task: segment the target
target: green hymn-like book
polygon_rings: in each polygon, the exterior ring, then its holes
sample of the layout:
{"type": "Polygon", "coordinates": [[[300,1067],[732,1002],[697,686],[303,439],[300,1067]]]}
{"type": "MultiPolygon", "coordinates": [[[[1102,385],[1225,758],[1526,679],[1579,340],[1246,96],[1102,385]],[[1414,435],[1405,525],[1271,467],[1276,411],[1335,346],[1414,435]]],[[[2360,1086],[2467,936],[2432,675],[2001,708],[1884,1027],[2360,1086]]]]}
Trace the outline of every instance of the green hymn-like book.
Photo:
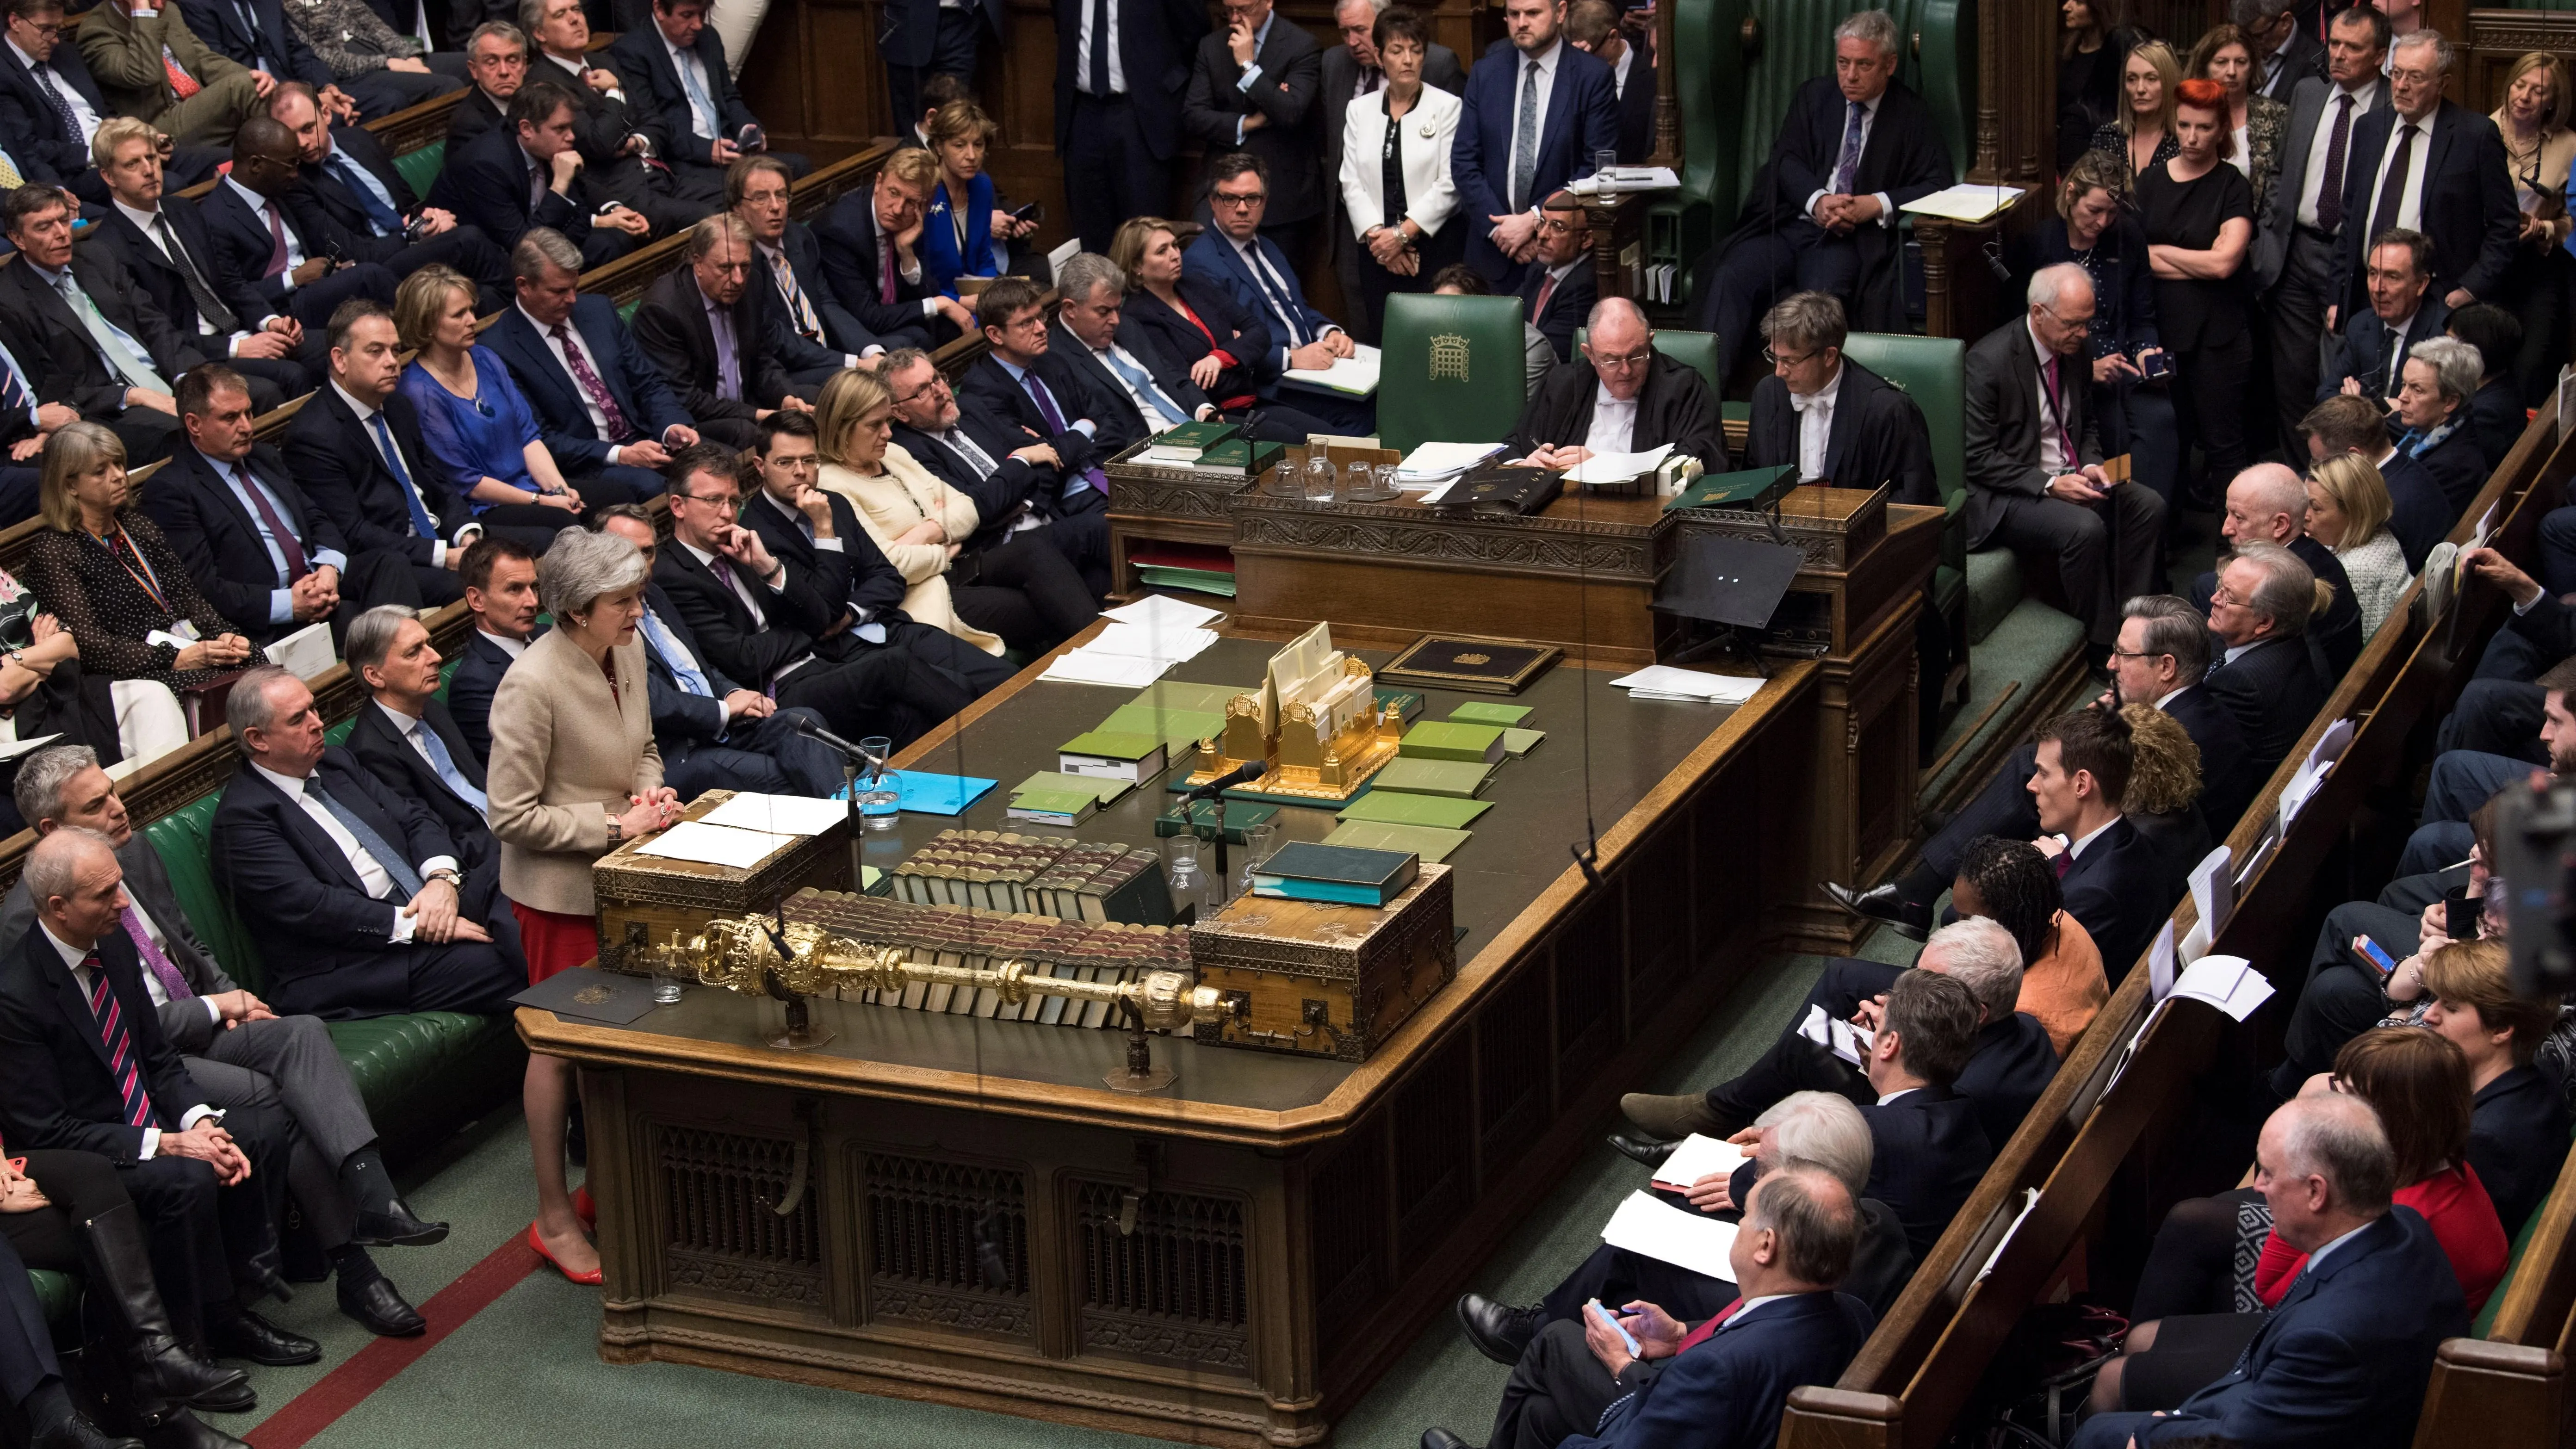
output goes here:
{"type": "Polygon", "coordinates": [[[1768,506],[1797,485],[1797,469],[1791,465],[1777,465],[1772,467],[1706,475],[1665,504],[1665,509],[1700,508],[1752,509],[1768,506]]]}
{"type": "Polygon", "coordinates": [[[1178,425],[1157,435],[1153,444],[1158,447],[1193,447],[1203,451],[1237,438],[1240,432],[1235,424],[1218,421],[1198,421],[1178,425]]]}
{"type": "Polygon", "coordinates": [[[1403,758],[1467,761],[1491,764],[1503,758],[1502,730],[1500,726],[1444,721],[1416,723],[1403,736],[1398,750],[1403,758]]]}

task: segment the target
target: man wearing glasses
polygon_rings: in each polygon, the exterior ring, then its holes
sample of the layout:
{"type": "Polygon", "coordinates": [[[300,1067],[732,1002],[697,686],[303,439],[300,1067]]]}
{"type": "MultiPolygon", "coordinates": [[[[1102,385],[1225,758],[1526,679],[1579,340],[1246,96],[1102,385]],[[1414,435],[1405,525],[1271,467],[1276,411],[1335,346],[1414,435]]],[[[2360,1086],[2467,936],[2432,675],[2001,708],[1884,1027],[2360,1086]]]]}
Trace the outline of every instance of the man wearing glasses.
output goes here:
{"type": "Polygon", "coordinates": [[[1919,406],[1905,392],[1843,354],[1848,329],[1842,302],[1826,292],[1799,292],[1776,305],[1763,317],[1764,359],[1774,371],[1756,385],[1753,396],[1746,468],[1795,465],[1799,482],[1868,489],[1893,483],[1898,503],[1933,505],[1941,502],[1930,456],[1927,425],[1919,406]]]}
{"type": "MultiPolygon", "coordinates": [[[[1183,252],[1184,276],[1226,287],[1240,306],[1267,326],[1272,345],[1259,359],[1249,359],[1263,397],[1275,397],[1282,386],[1281,373],[1291,370],[1319,370],[1354,354],[1355,344],[1344,329],[1309,304],[1287,255],[1261,230],[1267,213],[1269,166],[1257,156],[1238,151],[1218,158],[1211,167],[1210,205],[1215,223],[1183,252]]],[[[1374,401],[1298,388],[1292,405],[1326,423],[1334,432],[1363,434],[1374,431],[1374,401]]]]}
{"type": "Polygon", "coordinates": [[[1730,468],[1716,398],[1696,369],[1653,349],[1653,333],[1635,302],[1615,297],[1594,305],[1587,320],[1588,336],[1575,360],[1558,365],[1540,384],[1505,447],[1515,461],[1546,468],[1572,468],[1594,454],[1647,451],[1669,443],[1675,452],[1699,458],[1710,474],[1730,468]]]}
{"type": "Polygon", "coordinates": [[[667,273],[648,289],[632,320],[633,335],[643,353],[664,376],[700,434],[740,449],[754,444],[754,424],[779,408],[806,410],[811,389],[795,393],[770,342],[771,314],[749,284],[754,263],[750,231],[738,216],[725,211],[701,220],[689,235],[688,267],[667,273]]]}
{"type": "Polygon", "coordinates": [[[1597,299],[1597,281],[1590,257],[1592,237],[1579,199],[1562,190],[1547,198],[1535,235],[1537,265],[1522,282],[1519,295],[1525,320],[1547,337],[1560,362],[1571,360],[1574,332],[1584,323],[1597,299]]]}

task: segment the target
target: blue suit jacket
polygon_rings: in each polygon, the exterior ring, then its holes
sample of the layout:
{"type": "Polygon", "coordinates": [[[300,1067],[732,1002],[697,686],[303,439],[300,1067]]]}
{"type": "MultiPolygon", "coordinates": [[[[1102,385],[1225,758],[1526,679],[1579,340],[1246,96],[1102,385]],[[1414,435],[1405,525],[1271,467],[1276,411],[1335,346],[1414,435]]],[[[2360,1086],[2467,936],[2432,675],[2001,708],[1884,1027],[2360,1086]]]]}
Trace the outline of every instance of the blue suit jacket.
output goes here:
{"type": "MultiPolygon", "coordinates": [[[[819,348],[850,355],[881,341],[841,302],[826,268],[819,238],[813,228],[801,220],[788,220],[780,242],[799,285],[821,321],[824,335],[819,348]]],[[[776,274],[764,251],[754,254],[764,283],[777,293],[776,274]]],[[[799,371],[804,365],[794,354],[781,354],[786,366],[799,371]]],[[[800,343],[804,340],[790,330],[790,341],[800,343]]],[[[781,293],[781,312],[784,325],[784,297],[781,293]]]]}
{"type": "Polygon", "coordinates": [[[960,276],[995,277],[1007,270],[1008,247],[995,241],[989,227],[995,203],[995,188],[989,173],[980,172],[970,181],[966,211],[967,244],[962,253],[956,241],[954,214],[947,186],[935,184],[920,241],[920,257],[931,284],[947,296],[957,296],[955,281],[960,276]]]}
{"type": "MultiPolygon", "coordinates": [[[[271,592],[280,587],[276,566],[260,537],[258,521],[206,457],[183,441],[174,446],[164,467],[145,485],[141,502],[210,602],[254,640],[263,643],[298,626],[271,623],[271,592]]],[[[352,551],[329,516],[301,491],[281,456],[267,444],[256,444],[244,461],[252,475],[275,495],[284,522],[310,560],[329,549],[345,557],[352,551]]]]}
{"type": "MultiPolygon", "coordinates": [[[[538,416],[543,444],[561,461],[594,467],[605,465],[610,444],[595,430],[574,379],[527,317],[515,305],[505,309],[480,340],[503,361],[538,416]]],[[[649,363],[607,297],[588,295],[577,298],[569,322],[584,340],[599,369],[600,378],[630,422],[643,436],[658,440],[667,427],[692,423],[663,374],[649,363]]]]}
{"type": "Polygon", "coordinates": [[[1927,1087],[1910,1092],[1887,1105],[1861,1105],[1873,1142],[1871,1174],[1863,1196],[1886,1203],[1903,1226],[1917,1261],[1924,1259],[1976,1185],[1994,1155],[1976,1104],[1947,1087],[1927,1087]]]}
{"type": "Polygon", "coordinates": [[[1835,1291],[1791,1295],[1744,1311],[1708,1339],[1666,1362],[1659,1372],[1605,1409],[1593,1433],[1566,1438],[1560,1449],[1622,1449],[1765,1449],[1776,1442],[1786,1397],[1796,1385],[1832,1383],[1874,1328],[1874,1316],[1862,1301],[1835,1291]]]}
{"type": "MultiPolygon", "coordinates": [[[[624,82],[632,116],[658,121],[661,134],[669,140],[669,158],[711,166],[711,140],[694,134],[692,111],[684,87],[661,35],[649,18],[607,48],[606,63],[624,82]]],[[[706,78],[709,101],[716,110],[723,138],[736,139],[743,126],[758,124],[734,85],[721,40],[712,26],[702,30],[691,48],[706,78]]]]}
{"type": "Polygon", "coordinates": [[[586,171],[576,176],[566,195],[549,188],[532,210],[530,203],[529,167],[512,126],[495,126],[462,148],[451,148],[428,199],[431,204],[454,212],[461,224],[475,227],[500,248],[512,248],[530,227],[543,226],[558,230],[577,247],[586,245],[592,230],[591,217],[603,199],[586,171]]]}
{"type": "MultiPolygon", "coordinates": [[[[1508,213],[1515,110],[1521,64],[1509,40],[1489,46],[1480,65],[1469,72],[1452,155],[1452,174],[1468,230],[1467,261],[1490,279],[1501,280],[1515,267],[1491,242],[1488,217],[1508,213]]],[[[1610,65],[1562,40],[1526,206],[1535,206],[1570,181],[1591,173],[1594,152],[1617,149],[1619,127],[1616,88],[1610,65]]]]}
{"type": "MultiPolygon", "coordinates": [[[[1213,226],[1199,234],[1184,251],[1184,276],[1222,287],[1244,311],[1261,321],[1270,333],[1271,347],[1257,365],[1271,381],[1286,367],[1286,354],[1292,343],[1240,252],[1213,226]]],[[[1256,235],[1255,244],[1287,288],[1286,305],[1309,341],[1340,325],[1309,304],[1296,273],[1274,241],[1256,235]]]]}
{"type": "MultiPolygon", "coordinates": [[[[2384,405],[2395,393],[2386,385],[2392,336],[2389,327],[2366,306],[2346,320],[2340,332],[2329,338],[2330,366],[2321,370],[2317,399],[2338,395],[2347,376],[2359,380],[2363,395],[2384,405]]],[[[2419,342],[2443,335],[2450,311],[2440,295],[2429,287],[2402,339],[2394,340],[2400,352],[2419,342]]]]}
{"type": "Polygon", "coordinates": [[[2154,845],[2125,817],[2113,823],[2077,857],[2061,879],[2064,908],[2084,925],[2098,946],[2109,979],[2115,987],[2141,956],[2174,903],[2183,882],[2171,879],[2154,845]]]}
{"type": "Polygon", "coordinates": [[[514,660],[477,630],[468,633],[461,655],[449,679],[447,704],[460,732],[478,761],[488,765],[490,742],[489,717],[498,684],[514,660]]]}
{"type": "Polygon", "coordinates": [[[2467,1334],[2470,1323],[2455,1273],[2432,1231],[2411,1208],[2397,1206],[2300,1276],[2259,1330],[2234,1372],[2195,1393],[2165,1418],[2130,1412],[2097,1416],[2079,1429],[2071,1449],[2121,1449],[2133,1435],[2140,1448],[2204,1436],[2266,1449],[2404,1449],[2413,1439],[2435,1352],[2443,1339],[2467,1334]]]}
{"type": "MultiPolygon", "coordinates": [[[[23,168],[32,165],[48,169],[54,177],[27,175],[28,180],[63,179],[88,171],[93,164],[88,143],[71,132],[34,77],[8,47],[0,45],[0,139],[23,168]]],[[[114,114],[87,68],[72,35],[62,35],[46,65],[58,83],[78,93],[96,115],[104,118],[114,114]]]]}

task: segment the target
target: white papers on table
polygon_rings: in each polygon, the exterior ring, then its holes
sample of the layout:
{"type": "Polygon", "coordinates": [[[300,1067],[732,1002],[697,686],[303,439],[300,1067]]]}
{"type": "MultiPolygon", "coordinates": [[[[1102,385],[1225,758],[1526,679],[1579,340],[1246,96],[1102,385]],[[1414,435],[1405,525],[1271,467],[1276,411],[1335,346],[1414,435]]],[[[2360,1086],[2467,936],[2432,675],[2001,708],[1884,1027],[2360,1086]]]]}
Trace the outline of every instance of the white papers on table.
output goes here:
{"type": "Polygon", "coordinates": [[[1197,629],[1223,617],[1219,611],[1160,595],[1148,595],[1133,603],[1101,611],[1103,617],[1124,623],[1172,629],[1197,629]]]}
{"type": "Polygon", "coordinates": [[[1217,618],[1214,612],[1166,600],[1150,599],[1120,610],[1091,641],[1056,658],[1040,676],[1041,680],[1136,688],[1151,684],[1173,665],[1195,657],[1218,641],[1218,634],[1191,621],[1217,618]]]}
{"type": "Polygon", "coordinates": [[[1724,1281],[1735,1279],[1729,1253],[1738,1226],[1692,1210],[1673,1207],[1646,1191],[1638,1189],[1622,1202],[1600,1234],[1606,1243],[1724,1281]]]}
{"type": "Polygon", "coordinates": [[[1566,474],[1566,481],[1581,484],[1608,484],[1623,483],[1642,474],[1654,471],[1672,451],[1672,445],[1665,444],[1644,452],[1619,453],[1597,452],[1566,474]]]}
{"type": "Polygon", "coordinates": [[[1809,1012],[1798,1028],[1800,1035],[1830,1050],[1837,1056],[1856,1067],[1862,1067],[1874,1045],[1874,1034],[1848,1021],[1828,1017],[1822,1005],[1811,1005],[1809,1012]]]}
{"type": "Polygon", "coordinates": [[[1504,447],[1501,442],[1484,443],[1434,442],[1421,443],[1399,462],[1397,474],[1398,486],[1430,484],[1457,477],[1484,460],[1500,453],[1504,447]]]}
{"type": "Polygon", "coordinates": [[[807,836],[823,834],[847,818],[847,803],[809,797],[747,792],[741,792],[701,818],[702,823],[785,836],[807,836]]]}
{"type": "Polygon", "coordinates": [[[60,734],[47,734],[29,739],[17,740],[0,743],[0,762],[17,759],[62,738],[60,734]]]}
{"type": "Polygon", "coordinates": [[[2022,1191],[2020,1207],[1978,1273],[1978,1282],[1990,1274],[2021,1225],[2037,1205],[2040,1195],[2037,1188],[2026,1188],[2022,1191]]]}
{"type": "Polygon", "coordinates": [[[1632,698],[1739,704],[1751,699],[1764,682],[1759,677],[1723,675],[1656,664],[1610,682],[1615,687],[1629,689],[1632,698]]]}
{"type": "Polygon", "coordinates": [[[1356,343],[1353,355],[1346,358],[1336,358],[1325,369],[1287,369],[1282,374],[1282,380],[1315,390],[1353,397],[1364,397],[1374,394],[1380,383],[1381,353],[1377,347],[1356,343]]]}
{"type": "Polygon", "coordinates": [[[1693,1133],[1677,1145],[1651,1178],[1653,1184],[1677,1190],[1685,1189],[1702,1178],[1713,1175],[1730,1176],[1749,1159],[1745,1149],[1726,1140],[1693,1133]]]}
{"type": "Polygon", "coordinates": [[[287,669],[298,678],[309,682],[338,661],[326,621],[317,621],[267,644],[266,651],[269,661],[287,669]]]}
{"type": "Polygon", "coordinates": [[[2213,848],[2189,873],[2190,892],[2201,922],[2212,940],[2225,925],[2227,915],[2232,912],[2234,901],[2233,881],[2225,874],[2232,857],[2228,846],[2220,845],[2213,848]]]}
{"type": "Polygon", "coordinates": [[[1040,676],[1041,681],[1064,682],[1131,688],[1141,688],[1152,683],[1170,667],[1170,663],[1139,656],[1099,653],[1078,649],[1061,654],[1040,676]]]}
{"type": "Polygon", "coordinates": [[[1596,195],[1678,188],[1680,182],[1677,173],[1670,167],[1613,166],[1569,183],[1565,189],[1576,195],[1596,195]]]}
{"type": "Polygon", "coordinates": [[[2348,717],[2337,720],[2324,731],[2313,748],[2281,792],[2279,814],[2282,827],[2287,827],[2322,783],[2355,733],[2353,721],[2348,717]]]}
{"type": "Polygon", "coordinates": [[[1158,661],[1167,665],[1192,659],[1218,641],[1219,636],[1212,630],[1192,626],[1174,627],[1160,622],[1146,623],[1111,621],[1098,636],[1075,652],[1088,654],[1125,656],[1158,661]]]}
{"type": "Polygon", "coordinates": [[[1901,205],[1899,211],[1974,223],[1986,220],[2003,211],[2023,194],[2020,188],[2000,185],[1961,183],[1901,205]]]}
{"type": "Polygon", "coordinates": [[[2174,997],[2198,1000],[2218,1008],[2240,1023],[2274,993],[2270,982],[2243,957],[2211,955],[2198,959],[2182,973],[2173,990],[2174,997]]]}
{"type": "Polygon", "coordinates": [[[710,824],[703,821],[684,822],[637,848],[638,854],[697,862],[749,870],[770,855],[794,842],[795,836],[710,824]]]}

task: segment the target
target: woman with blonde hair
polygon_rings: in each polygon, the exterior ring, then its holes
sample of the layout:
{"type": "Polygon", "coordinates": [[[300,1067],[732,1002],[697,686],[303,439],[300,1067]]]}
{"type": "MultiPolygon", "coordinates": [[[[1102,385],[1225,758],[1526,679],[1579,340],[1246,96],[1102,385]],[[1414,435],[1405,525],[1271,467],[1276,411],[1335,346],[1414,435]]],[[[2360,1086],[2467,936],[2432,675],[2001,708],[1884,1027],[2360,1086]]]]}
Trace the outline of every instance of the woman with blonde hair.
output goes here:
{"type": "MultiPolygon", "coordinates": [[[[915,621],[939,628],[991,655],[1008,647],[1040,655],[1098,619],[1097,605],[1070,561],[1037,530],[988,529],[972,498],[933,474],[891,439],[892,393],[877,373],[854,369],[835,374],[823,387],[816,409],[817,449],[822,461],[816,486],[849,500],[864,529],[909,585],[902,609],[915,621]]],[[[908,349],[888,356],[884,375],[902,375],[923,358],[908,349]]]]}
{"type": "Polygon", "coordinates": [[[1252,434],[1266,440],[1302,443],[1309,434],[1334,432],[1322,421],[1290,407],[1263,401],[1256,395],[1269,335],[1264,324],[1242,308],[1225,286],[1185,274],[1176,223],[1157,217],[1138,217],[1122,223],[1112,240],[1108,257],[1129,280],[1124,317],[1149,336],[1171,364],[1186,368],[1192,381],[1230,420],[1258,407],[1252,434]]]}
{"type": "Polygon", "coordinates": [[[961,99],[942,105],[929,120],[928,147],[939,160],[939,179],[926,210],[919,252],[931,286],[949,297],[957,297],[959,277],[995,278],[1009,270],[1010,241],[1037,230],[1036,219],[1016,219],[998,205],[995,184],[986,166],[989,149],[1001,129],[974,101],[961,99]]]}
{"type": "Polygon", "coordinates": [[[2570,126],[2576,103],[2567,62],[2547,52],[2522,55],[2506,72],[2503,103],[2489,116],[2502,138],[2521,213],[2519,244],[2494,296],[2515,299],[2514,311],[2523,328],[2519,356],[2489,359],[2488,371],[2510,373],[2519,399],[2528,406],[2544,401],[2564,354],[2570,304],[2576,304],[2576,259],[2564,249],[2572,230],[2567,204],[2571,167],[2576,167],[2576,129],[2570,126]]]}
{"type": "Polygon", "coordinates": [[[2179,87],[2183,79],[2181,62],[2170,45],[2160,40],[2148,40],[2129,49],[2122,63],[2119,82],[2120,98],[2117,119],[2095,129],[2089,150],[2110,154],[2116,161],[2124,198],[2140,173],[2179,154],[2175,123],[2179,87]]]}
{"type": "Polygon", "coordinates": [[[2307,509],[2305,532],[2336,555],[2351,583],[2365,638],[2375,634],[2412,580],[2402,548],[2388,526],[2394,505],[2377,466],[2357,454],[2344,453],[2315,465],[2306,482],[2307,509]]]}

